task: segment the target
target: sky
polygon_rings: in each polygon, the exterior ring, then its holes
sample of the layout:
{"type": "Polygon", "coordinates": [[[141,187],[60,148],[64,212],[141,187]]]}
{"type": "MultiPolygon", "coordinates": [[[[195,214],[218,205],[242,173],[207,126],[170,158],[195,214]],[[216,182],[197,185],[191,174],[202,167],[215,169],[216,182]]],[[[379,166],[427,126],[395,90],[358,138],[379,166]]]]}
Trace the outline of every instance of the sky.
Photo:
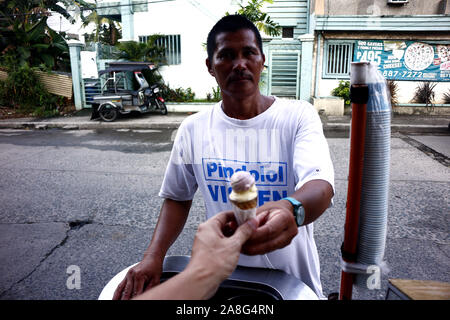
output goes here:
{"type": "MultiPolygon", "coordinates": [[[[51,16],[47,19],[47,25],[52,29],[59,32],[60,31],[76,34],[82,34],[86,33],[93,32],[95,26],[91,25],[82,29],[81,24],[81,19],[78,17],[76,17],[76,21],[73,25],[66,19],[59,14],[53,12],[51,16]]],[[[85,0],[86,2],[91,3],[96,3],[92,0],[85,0]]],[[[70,12],[70,7],[68,11],[70,12]]]]}
{"type": "MultiPolygon", "coordinates": [[[[93,32],[95,28],[93,24],[90,24],[88,27],[84,28],[81,27],[81,21],[79,17],[77,18],[75,23],[72,24],[66,19],[57,13],[52,13],[52,15],[48,18],[47,23],[49,27],[56,31],[61,32],[59,31],[80,35],[80,40],[84,42],[83,34],[93,32]]],[[[212,0],[183,0],[189,2],[193,5],[204,11],[205,15],[210,11],[214,11],[214,7],[218,5],[212,0]]],[[[114,4],[120,2],[120,0],[97,0],[97,4],[104,3],[109,3],[113,2],[114,4]]],[[[227,4],[236,4],[241,1],[235,0],[227,0],[227,4]]],[[[156,3],[165,1],[163,0],[150,0],[149,3],[154,2],[156,3]]],[[[86,2],[91,3],[95,3],[95,0],[85,0],[86,2]]],[[[146,0],[139,0],[143,2],[146,0]]],[[[68,10],[70,13],[70,8],[68,10]]]]}

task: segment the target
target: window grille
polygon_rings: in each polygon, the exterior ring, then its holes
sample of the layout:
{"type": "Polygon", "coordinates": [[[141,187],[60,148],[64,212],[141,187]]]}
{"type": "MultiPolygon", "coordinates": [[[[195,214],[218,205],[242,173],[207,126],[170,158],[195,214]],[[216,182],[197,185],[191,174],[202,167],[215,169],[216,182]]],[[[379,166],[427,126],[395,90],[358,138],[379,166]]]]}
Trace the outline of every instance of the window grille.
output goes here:
{"type": "Polygon", "coordinates": [[[329,42],[325,44],[325,51],[323,63],[323,78],[349,78],[350,67],[353,55],[353,42],[341,42],[329,42]]]}
{"type": "MultiPolygon", "coordinates": [[[[165,57],[168,65],[181,64],[181,39],[180,35],[164,35],[156,40],[156,44],[160,46],[165,48],[165,57]]],[[[139,36],[139,42],[147,42],[149,36],[139,36]]]]}

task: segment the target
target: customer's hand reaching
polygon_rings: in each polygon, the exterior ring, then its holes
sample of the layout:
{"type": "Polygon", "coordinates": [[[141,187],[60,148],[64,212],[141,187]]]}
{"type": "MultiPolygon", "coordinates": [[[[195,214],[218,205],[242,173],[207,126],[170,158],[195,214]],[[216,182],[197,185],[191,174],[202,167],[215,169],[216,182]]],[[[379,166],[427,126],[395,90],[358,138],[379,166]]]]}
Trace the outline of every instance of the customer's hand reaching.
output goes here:
{"type": "Polygon", "coordinates": [[[191,259],[185,270],[163,283],[137,297],[137,299],[159,299],[163,300],[192,299],[207,299],[213,296],[217,290],[221,282],[225,280],[233,271],[237,265],[242,246],[251,236],[258,226],[258,221],[255,219],[251,219],[234,230],[236,223],[233,212],[228,211],[226,212],[221,212],[200,225],[195,236],[192,252],[191,259]]]}

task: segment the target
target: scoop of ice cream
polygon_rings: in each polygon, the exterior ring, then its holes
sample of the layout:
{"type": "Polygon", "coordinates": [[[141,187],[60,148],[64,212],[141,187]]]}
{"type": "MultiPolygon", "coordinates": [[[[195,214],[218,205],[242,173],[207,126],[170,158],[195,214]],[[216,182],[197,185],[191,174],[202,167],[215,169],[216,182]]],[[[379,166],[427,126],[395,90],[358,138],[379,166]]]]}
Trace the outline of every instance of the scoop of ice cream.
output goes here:
{"type": "Polygon", "coordinates": [[[231,186],[234,192],[241,192],[249,190],[251,186],[255,184],[255,180],[254,178],[249,172],[245,171],[238,171],[233,174],[230,180],[231,186]]]}
{"type": "Polygon", "coordinates": [[[230,200],[235,201],[241,202],[248,201],[254,199],[257,195],[257,189],[255,185],[255,180],[253,176],[249,172],[243,171],[238,171],[233,174],[230,180],[232,191],[230,194],[230,200]]]}

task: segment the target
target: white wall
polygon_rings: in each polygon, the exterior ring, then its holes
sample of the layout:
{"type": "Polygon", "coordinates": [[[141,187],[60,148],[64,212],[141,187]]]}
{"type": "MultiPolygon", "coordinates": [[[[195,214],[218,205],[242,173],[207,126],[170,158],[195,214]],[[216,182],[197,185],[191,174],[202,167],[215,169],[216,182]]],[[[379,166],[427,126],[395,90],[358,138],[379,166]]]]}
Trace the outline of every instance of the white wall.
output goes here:
{"type": "Polygon", "coordinates": [[[185,89],[191,87],[197,98],[205,98],[207,93],[212,93],[212,88],[218,86],[215,80],[208,72],[205,63],[207,55],[206,49],[203,45],[206,41],[208,33],[213,26],[227,11],[232,12],[236,11],[236,6],[233,5],[234,1],[226,0],[217,1],[205,0],[189,1],[191,0],[178,0],[176,1],[148,4],[149,12],[135,13],[134,20],[135,40],[138,41],[139,36],[158,33],[163,34],[180,34],[181,38],[181,64],[177,65],[164,66],[160,70],[165,82],[169,84],[171,88],[181,87],[185,89]]]}
{"type": "MultiPolygon", "coordinates": [[[[404,104],[411,103],[414,96],[414,92],[416,88],[421,82],[411,81],[396,81],[399,89],[398,94],[398,102],[404,104]]],[[[331,91],[338,86],[340,80],[326,79],[319,79],[319,85],[318,96],[331,96],[331,91]]],[[[434,90],[435,94],[435,103],[439,104],[443,103],[443,93],[450,93],[450,82],[438,82],[434,90]]]]}
{"type": "MultiPolygon", "coordinates": [[[[412,103],[411,101],[413,98],[415,89],[421,82],[409,81],[397,81],[399,89],[399,103],[412,103]]],[[[443,99],[443,95],[445,92],[450,93],[450,82],[438,82],[434,90],[435,94],[435,103],[439,104],[444,103],[443,99]]]]}

